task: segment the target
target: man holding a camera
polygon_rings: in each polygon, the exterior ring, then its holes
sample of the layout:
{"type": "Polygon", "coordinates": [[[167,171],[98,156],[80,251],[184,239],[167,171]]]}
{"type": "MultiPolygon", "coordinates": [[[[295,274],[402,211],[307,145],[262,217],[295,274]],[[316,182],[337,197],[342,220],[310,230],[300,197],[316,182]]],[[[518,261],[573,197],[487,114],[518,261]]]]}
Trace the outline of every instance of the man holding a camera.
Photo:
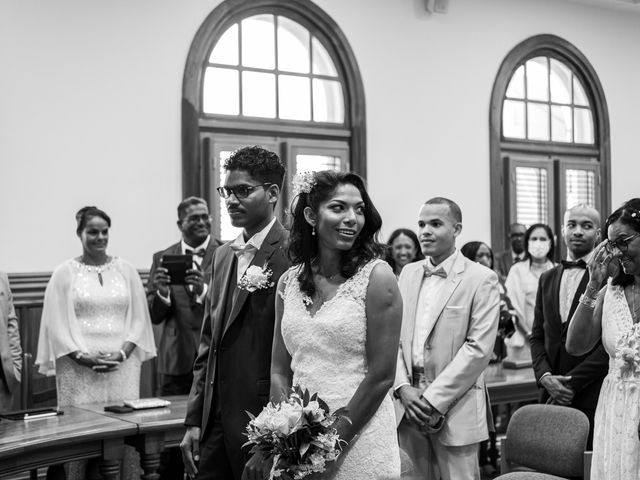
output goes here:
{"type": "Polygon", "coordinates": [[[150,313],[153,324],[163,326],[158,347],[158,364],[159,382],[157,395],[185,395],[189,393],[193,377],[192,368],[197,351],[200,332],[204,315],[204,302],[208,288],[207,280],[211,275],[211,263],[214,251],[221,243],[210,236],[211,219],[206,201],[197,197],[188,197],[179,204],[177,225],[182,235],[181,241],[165,249],[154,254],[149,278],[148,299],[150,313]]]}

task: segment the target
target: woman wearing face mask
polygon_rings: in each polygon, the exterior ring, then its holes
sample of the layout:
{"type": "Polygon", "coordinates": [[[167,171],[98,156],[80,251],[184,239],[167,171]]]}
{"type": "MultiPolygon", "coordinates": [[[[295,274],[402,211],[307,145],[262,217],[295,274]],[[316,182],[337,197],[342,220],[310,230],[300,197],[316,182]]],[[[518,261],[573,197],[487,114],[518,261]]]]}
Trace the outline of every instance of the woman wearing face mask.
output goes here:
{"type": "Polygon", "coordinates": [[[553,232],[547,224],[538,223],[529,227],[525,234],[525,249],[526,255],[524,260],[513,265],[510,270],[505,283],[508,294],[517,316],[516,331],[512,337],[504,340],[507,347],[507,359],[513,361],[531,361],[531,357],[528,339],[533,325],[534,311],[539,278],[541,274],[555,266],[553,259],[555,246],[553,232]]]}

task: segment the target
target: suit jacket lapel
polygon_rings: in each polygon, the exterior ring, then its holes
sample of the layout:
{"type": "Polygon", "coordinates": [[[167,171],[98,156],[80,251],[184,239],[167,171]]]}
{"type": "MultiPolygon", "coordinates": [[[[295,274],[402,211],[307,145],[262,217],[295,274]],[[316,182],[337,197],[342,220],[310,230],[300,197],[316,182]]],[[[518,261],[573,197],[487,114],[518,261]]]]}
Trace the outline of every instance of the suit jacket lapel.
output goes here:
{"type": "Polygon", "coordinates": [[[207,268],[210,264],[214,253],[216,248],[216,243],[212,237],[209,242],[209,244],[205,252],[205,254],[202,260],[201,266],[203,271],[208,269],[207,268]]]}
{"type": "MultiPolygon", "coordinates": [[[[263,242],[260,249],[256,253],[252,261],[249,266],[256,265],[262,268],[266,265],[276,249],[275,245],[281,240],[282,227],[277,220],[263,242]]],[[[238,288],[235,295],[232,310],[228,320],[225,324],[223,336],[237,317],[247,299],[250,292],[245,289],[238,288]]]]}
{"type": "Polygon", "coordinates": [[[464,256],[458,252],[458,256],[449,275],[445,280],[445,284],[439,294],[434,305],[433,314],[429,320],[430,323],[427,326],[427,344],[429,341],[429,337],[438,320],[440,319],[441,315],[451,296],[459,284],[462,278],[462,274],[465,268],[464,261],[464,256]]]}
{"type": "Polygon", "coordinates": [[[551,290],[548,292],[544,292],[545,298],[550,298],[552,303],[551,306],[552,310],[551,311],[556,313],[556,318],[559,323],[562,323],[560,312],[560,287],[562,275],[563,275],[564,267],[559,267],[561,268],[555,270],[552,281],[550,282],[550,286],[551,290]]]}
{"type": "Polygon", "coordinates": [[[219,305],[219,314],[214,317],[214,324],[212,327],[212,335],[214,339],[213,345],[218,345],[221,337],[222,328],[225,324],[226,318],[225,313],[227,308],[226,303],[229,296],[229,289],[236,286],[235,269],[233,268],[235,261],[235,255],[228,245],[220,247],[221,251],[219,257],[217,254],[216,259],[220,257],[220,265],[216,265],[214,272],[214,280],[211,284],[220,285],[220,292],[211,292],[212,294],[219,295],[218,299],[219,305]]]}
{"type": "Polygon", "coordinates": [[[412,349],[415,324],[415,319],[420,291],[424,275],[423,265],[425,261],[421,261],[420,268],[415,268],[411,273],[410,277],[407,281],[408,286],[405,292],[401,292],[405,295],[406,307],[406,313],[403,317],[403,332],[402,337],[403,355],[407,368],[410,370],[412,366],[412,349]]]}

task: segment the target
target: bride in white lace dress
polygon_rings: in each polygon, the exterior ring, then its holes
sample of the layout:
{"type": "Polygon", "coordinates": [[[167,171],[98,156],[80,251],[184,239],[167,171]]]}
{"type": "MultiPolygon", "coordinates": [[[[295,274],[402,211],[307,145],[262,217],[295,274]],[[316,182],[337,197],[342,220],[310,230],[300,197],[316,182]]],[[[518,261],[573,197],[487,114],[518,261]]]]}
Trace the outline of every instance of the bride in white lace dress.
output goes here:
{"type": "MultiPolygon", "coordinates": [[[[382,222],[366,191],[362,179],[355,174],[324,171],[305,174],[299,182],[300,194],[294,211],[289,248],[294,266],[282,276],[278,286],[279,295],[276,301],[276,326],[273,348],[271,398],[275,402],[285,398],[291,385],[299,385],[324,399],[332,411],[346,406],[345,418],[340,416],[335,426],[341,438],[348,442],[337,462],[328,464],[325,472],[312,478],[354,480],[395,479],[400,478],[400,462],[394,411],[388,391],[393,381],[401,321],[402,304],[394,273],[386,262],[375,258],[381,251],[375,240],[382,222]]],[[[255,468],[256,460],[252,458],[245,472],[248,479],[259,479],[261,465],[255,468]]]]}
{"type": "Polygon", "coordinates": [[[589,265],[590,282],[570,323],[567,341],[567,351],[575,355],[588,351],[600,337],[610,357],[609,372],[603,383],[594,420],[594,435],[591,480],[640,479],[640,442],[639,437],[640,415],[640,237],[640,199],[632,199],[610,215],[606,223],[608,239],[599,245],[589,265]],[[607,275],[610,264],[616,272],[598,295],[597,287],[607,275]]]}

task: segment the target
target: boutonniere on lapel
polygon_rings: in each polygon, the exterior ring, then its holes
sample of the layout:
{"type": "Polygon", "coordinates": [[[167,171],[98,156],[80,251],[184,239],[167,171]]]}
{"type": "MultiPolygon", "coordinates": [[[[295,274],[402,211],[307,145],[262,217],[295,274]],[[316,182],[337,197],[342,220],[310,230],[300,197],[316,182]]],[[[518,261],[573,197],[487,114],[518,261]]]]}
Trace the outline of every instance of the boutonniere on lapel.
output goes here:
{"type": "Polygon", "coordinates": [[[238,283],[238,288],[249,292],[253,292],[257,290],[266,289],[272,287],[274,283],[271,278],[274,272],[265,265],[262,268],[256,265],[250,265],[238,283]]]}

